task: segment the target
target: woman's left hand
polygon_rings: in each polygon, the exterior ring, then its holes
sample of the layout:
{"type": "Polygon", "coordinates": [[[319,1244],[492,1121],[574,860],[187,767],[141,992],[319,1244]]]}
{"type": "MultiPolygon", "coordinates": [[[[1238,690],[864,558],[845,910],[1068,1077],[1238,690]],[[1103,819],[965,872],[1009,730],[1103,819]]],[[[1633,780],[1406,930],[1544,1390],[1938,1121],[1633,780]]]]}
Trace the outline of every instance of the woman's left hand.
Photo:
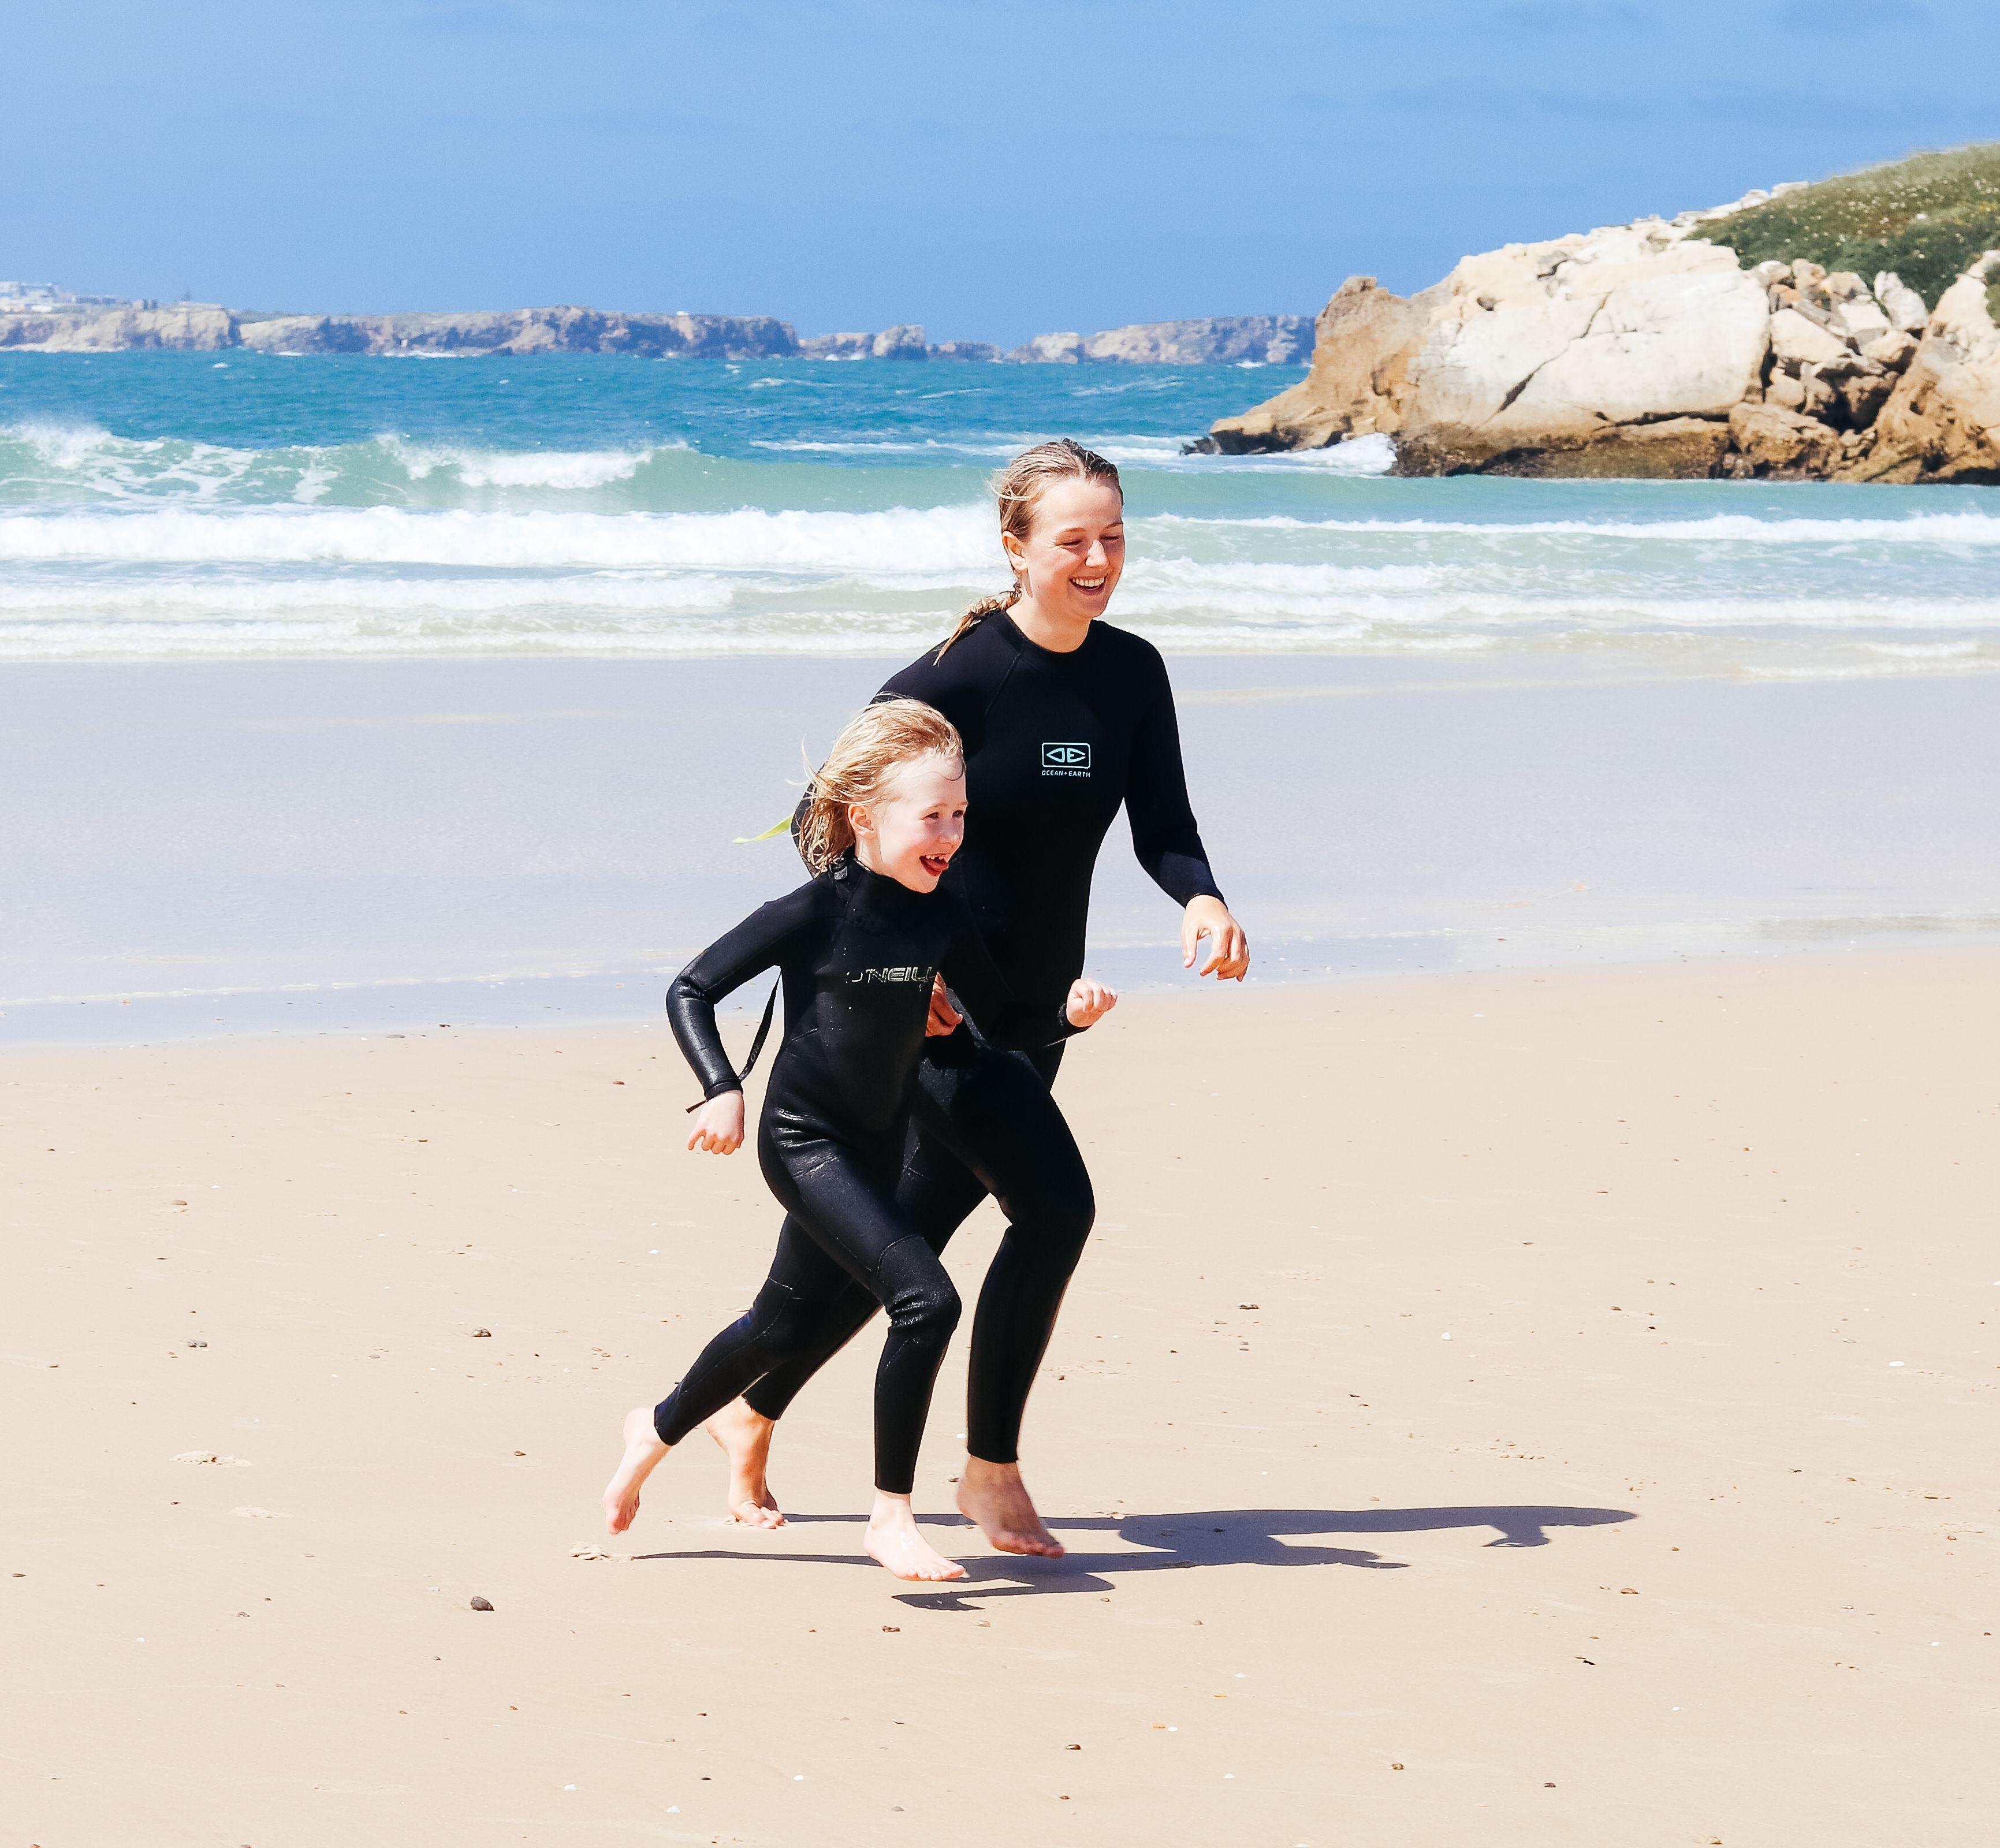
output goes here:
{"type": "Polygon", "coordinates": [[[1250,965],[1247,936],[1221,901],[1211,896],[1200,895],[1191,900],[1185,908],[1182,931],[1184,967],[1193,968],[1201,939],[1209,939],[1209,956],[1197,974],[1241,981],[1250,965]]]}

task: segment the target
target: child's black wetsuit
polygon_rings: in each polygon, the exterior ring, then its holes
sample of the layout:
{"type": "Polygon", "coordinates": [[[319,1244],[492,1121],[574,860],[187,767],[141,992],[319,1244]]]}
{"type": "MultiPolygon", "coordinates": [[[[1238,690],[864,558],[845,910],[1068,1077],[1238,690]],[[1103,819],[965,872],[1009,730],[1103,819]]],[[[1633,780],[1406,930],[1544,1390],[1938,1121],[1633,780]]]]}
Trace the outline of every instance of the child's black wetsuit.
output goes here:
{"type": "MultiPolygon", "coordinates": [[[[1039,647],[1003,612],[986,617],[942,654],[934,648],[885,683],[881,696],[911,696],[935,707],[959,728],[967,750],[968,833],[945,884],[963,895],[1009,987],[1024,1002],[1055,1008],[1082,967],[1092,877],[1102,841],[1122,803],[1140,863],[1176,904],[1219,893],[1188,798],[1172,690],[1161,655],[1144,640],[1099,620],[1079,648],[1065,655],[1039,647]]],[[[898,1202],[938,1252],[986,1193],[993,1193],[1010,1223],[980,1295],[970,1354],[967,1433],[970,1454],[991,1462],[1016,1461],[1023,1413],[1063,1297],[1095,1216],[1090,1179],[1068,1126],[1048,1092],[1063,1051],[1057,1044],[1020,1056],[996,1051],[975,1006],[970,1010],[980,1031],[926,1040],[918,1075],[911,1141],[898,1202]]],[[[753,1409],[771,1419],[874,1312],[869,1294],[849,1288],[821,1315],[797,1357],[768,1373],[745,1396],[753,1409]]],[[[780,1239],[780,1262],[810,1266],[808,1242],[790,1228],[780,1239]]]]}
{"type": "Polygon", "coordinates": [[[796,1358],[849,1279],[888,1312],[890,1326],[876,1382],[877,1486],[891,1493],[909,1494],[934,1377],[959,1314],[958,1297],[933,1250],[894,1200],[933,974],[941,970],[995,1044],[1018,1047],[1046,1045],[1071,1033],[1061,1003],[1016,1002],[960,900],[947,891],[919,894],[848,858],[790,894],[764,906],[689,964],[671,985],[667,1005],[673,1033],[709,1097],[741,1087],[716,1030],[715,1003],[764,969],[782,971],[785,1023],[758,1127],[759,1162],[794,1238],[801,1228],[815,1249],[780,1255],[751,1311],[710,1343],[655,1415],[661,1440],[674,1444],[776,1365],[796,1358]]]}

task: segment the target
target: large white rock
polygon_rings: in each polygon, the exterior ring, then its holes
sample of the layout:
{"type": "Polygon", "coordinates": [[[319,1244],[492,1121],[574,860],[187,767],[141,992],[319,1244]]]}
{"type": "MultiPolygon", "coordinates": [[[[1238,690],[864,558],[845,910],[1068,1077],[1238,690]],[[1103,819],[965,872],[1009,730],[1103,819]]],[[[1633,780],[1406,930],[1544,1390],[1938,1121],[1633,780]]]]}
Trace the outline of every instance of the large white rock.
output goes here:
{"type": "Polygon", "coordinates": [[[1790,307],[1780,308],[1769,316],[1769,337],[1770,349],[1777,363],[1787,371],[1797,375],[1806,365],[1821,366],[1844,356],[1849,350],[1845,343],[1826,329],[1790,307]]]}
{"type": "MultiPolygon", "coordinates": [[[[1734,252],[1690,234],[1694,219],[1670,224],[1657,219],[1467,256],[1441,283],[1408,299],[1377,289],[1371,279],[1350,279],[1321,314],[1311,377],[1277,399],[1213,427],[1214,444],[1226,451],[1307,446],[1378,431],[1398,434],[1403,467],[1422,473],[1498,466],[1543,473],[1599,468],[1608,431],[1708,419],[1720,428],[1734,405],[1760,394],[1770,318],[1766,285],[1740,266],[1734,252]]],[[[1612,446],[1636,468],[1707,467],[1708,435],[1677,427],[1668,437],[1612,446]]]]}
{"type": "Polygon", "coordinates": [[[1921,294],[1904,283],[1894,272],[1877,273],[1873,292],[1884,309],[1893,327],[1910,334],[1922,334],[1929,314],[1921,294]]]}
{"type": "Polygon", "coordinates": [[[1561,451],[1592,441],[1610,426],[1648,424],[1681,418],[1720,419],[1758,387],[1769,344],[1767,294],[1724,248],[1665,236],[1657,221],[1547,245],[1516,247],[1462,264],[1449,280],[1450,298],[1409,366],[1410,393],[1401,419],[1428,466],[1472,467],[1523,447],[1561,451]]]}
{"type": "Polygon", "coordinates": [[[1842,300],[1833,311],[1832,318],[1837,328],[1856,346],[1862,346],[1881,336],[1895,331],[1887,314],[1873,300],[1864,296],[1842,300]]]}

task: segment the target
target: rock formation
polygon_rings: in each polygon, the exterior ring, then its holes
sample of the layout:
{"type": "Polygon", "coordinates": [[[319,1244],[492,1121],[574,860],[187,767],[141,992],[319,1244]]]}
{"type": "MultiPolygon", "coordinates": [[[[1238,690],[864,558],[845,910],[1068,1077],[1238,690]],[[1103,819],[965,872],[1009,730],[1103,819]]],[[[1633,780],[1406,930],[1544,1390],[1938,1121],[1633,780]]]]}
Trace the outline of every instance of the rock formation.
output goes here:
{"type": "Polygon", "coordinates": [[[270,354],[405,356],[422,353],[514,356],[550,353],[629,354],[641,357],[876,359],[1071,363],[1089,362],[1179,364],[1298,363],[1307,356],[1310,323],[1300,316],[1233,317],[1127,326],[1087,335],[1071,332],[1040,335],[1008,354],[991,342],[964,340],[928,346],[922,325],[902,324],[878,332],[845,332],[799,338],[790,324],[770,317],[616,313],[569,306],[512,311],[364,315],[248,314],[206,304],[95,305],[80,300],[68,306],[0,310],[0,346],[47,351],[116,351],[148,346],[206,351],[238,347],[270,354]]]}
{"type": "Polygon", "coordinates": [[[934,350],[926,346],[924,328],[919,325],[901,325],[877,333],[854,332],[806,337],[797,343],[800,356],[814,359],[844,360],[874,358],[920,360],[932,356],[934,350]]]}
{"type": "Polygon", "coordinates": [[[1297,386],[1238,416],[1220,420],[1197,449],[1231,453],[1318,446],[1370,433],[1394,436],[1399,474],[1492,473],[1549,476],[1828,478],[1905,481],[2000,480],[2000,352],[1985,278],[2000,273],[2000,254],[1982,257],[1926,316],[1922,297],[1893,273],[1828,273],[1811,261],[1766,261],[1743,269],[1734,250],[1703,235],[1703,226],[1776,196],[1759,193],[1728,207],[1468,256],[1442,282],[1406,299],[1380,289],[1372,277],[1349,278],[1318,316],[1312,372],[1297,386]]]}
{"type": "Polygon", "coordinates": [[[1130,325],[1088,335],[1065,332],[1038,335],[1006,356],[1012,362],[1028,363],[1293,364],[1306,360],[1311,350],[1311,323],[1302,315],[1223,317],[1130,325]]]}
{"type": "Polygon", "coordinates": [[[644,357],[753,358],[786,356],[797,353],[799,343],[790,325],[772,318],[696,314],[627,314],[571,306],[515,311],[364,316],[302,316],[248,320],[238,323],[240,342],[257,350],[287,353],[356,353],[382,355],[453,353],[516,356],[549,353],[624,353],[644,357]]]}
{"type": "Polygon", "coordinates": [[[2000,485],[2000,328],[1993,314],[1991,284],[2000,279],[2000,252],[1988,252],[1943,294],[1905,370],[1873,426],[1873,443],[1846,471],[1856,478],[1896,482],[1929,481],[2000,485]]]}
{"type": "Polygon", "coordinates": [[[220,350],[238,345],[235,320],[227,309],[211,304],[184,302],[167,304],[122,304],[112,307],[0,313],[0,347],[28,347],[48,352],[99,352],[161,348],[200,351],[220,350]]]}

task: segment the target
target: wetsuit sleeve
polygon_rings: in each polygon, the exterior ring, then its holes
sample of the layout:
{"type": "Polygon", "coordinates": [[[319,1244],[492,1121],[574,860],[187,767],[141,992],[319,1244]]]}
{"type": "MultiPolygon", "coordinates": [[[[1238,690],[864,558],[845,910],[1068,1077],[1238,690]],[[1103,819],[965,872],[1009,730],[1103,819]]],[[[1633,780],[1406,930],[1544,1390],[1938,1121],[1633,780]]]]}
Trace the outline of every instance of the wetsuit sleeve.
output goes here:
{"type": "Polygon", "coordinates": [[[722,1044],[715,1016],[716,1004],[752,977],[802,954],[821,926],[819,888],[810,884],[783,898],[766,904],[693,959],[674,980],[666,995],[666,1010],[676,1042],[703,1086],[705,1099],[742,1087],[722,1044]]]}
{"type": "Polygon", "coordinates": [[[1135,731],[1131,747],[1126,803],[1135,855],[1144,870],[1168,896],[1183,906],[1196,896],[1223,897],[1210,866],[1188,795],[1173,696],[1163,663],[1155,658],[1157,689],[1135,731]]]}
{"type": "Polygon", "coordinates": [[[969,915],[961,907],[953,936],[940,967],[946,983],[989,1044],[1003,1051],[1030,1050],[1073,1036],[1079,1031],[1066,1017],[1067,995],[1052,1009],[1044,1004],[1031,1006],[1017,1001],[969,915]]]}

